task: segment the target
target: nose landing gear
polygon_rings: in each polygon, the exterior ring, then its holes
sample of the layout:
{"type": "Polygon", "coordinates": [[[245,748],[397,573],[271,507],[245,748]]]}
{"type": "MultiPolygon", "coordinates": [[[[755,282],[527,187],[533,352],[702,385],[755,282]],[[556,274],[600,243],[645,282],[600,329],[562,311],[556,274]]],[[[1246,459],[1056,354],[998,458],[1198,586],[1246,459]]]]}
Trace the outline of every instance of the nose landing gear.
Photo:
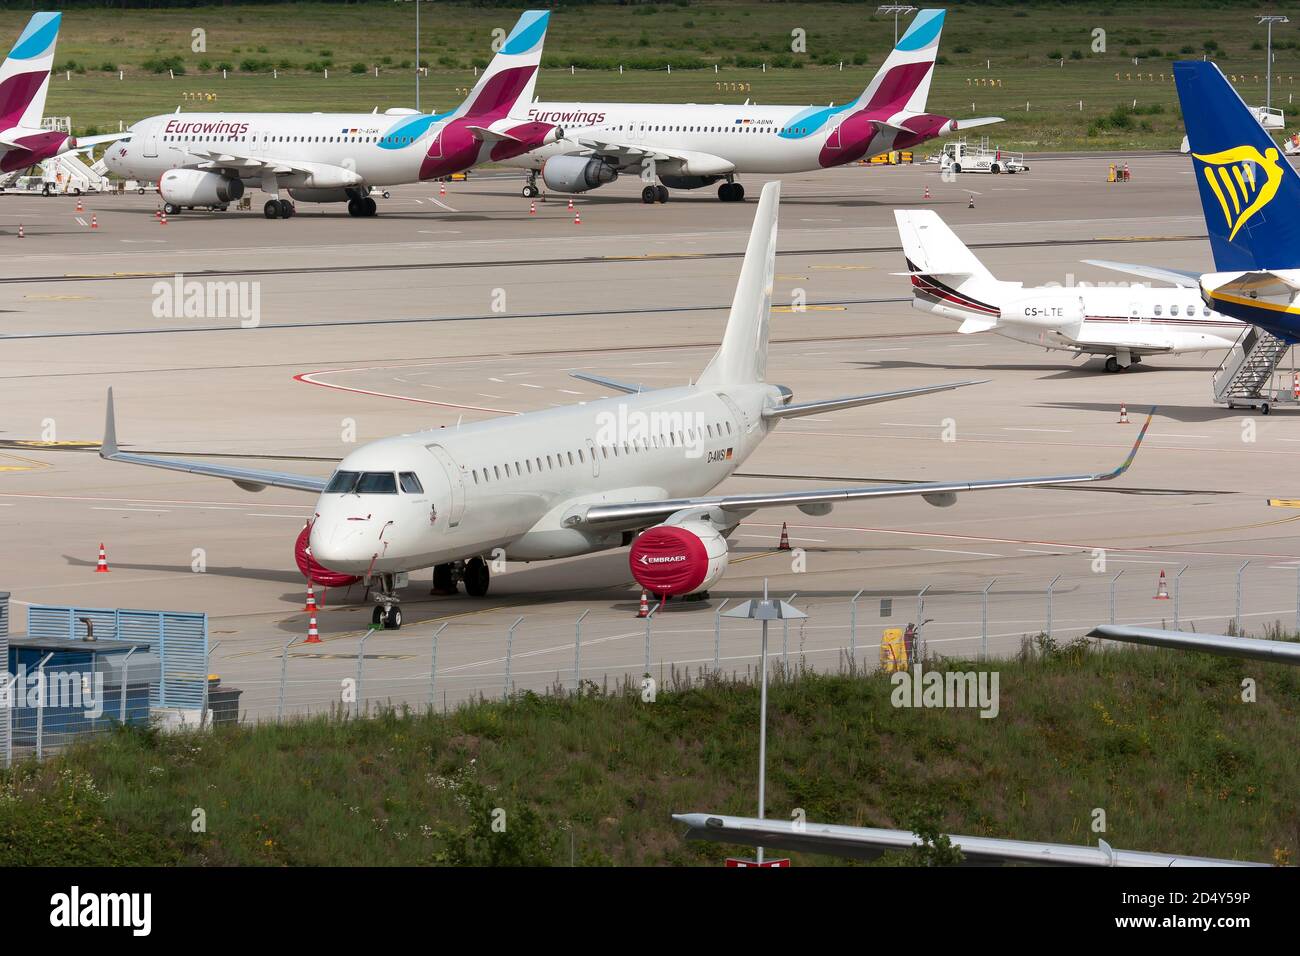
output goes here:
{"type": "Polygon", "coordinates": [[[379,628],[396,630],[401,628],[403,619],[399,603],[400,599],[396,593],[396,575],[389,573],[379,575],[379,582],[372,596],[376,603],[372,611],[372,626],[379,628]]]}

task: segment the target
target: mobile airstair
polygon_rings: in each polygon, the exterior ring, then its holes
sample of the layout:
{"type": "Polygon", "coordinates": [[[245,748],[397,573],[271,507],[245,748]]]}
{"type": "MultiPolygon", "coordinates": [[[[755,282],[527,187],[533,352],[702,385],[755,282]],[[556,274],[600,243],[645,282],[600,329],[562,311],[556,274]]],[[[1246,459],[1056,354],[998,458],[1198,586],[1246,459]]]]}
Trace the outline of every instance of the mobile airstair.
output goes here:
{"type": "Polygon", "coordinates": [[[1213,377],[1214,401],[1230,408],[1259,408],[1264,415],[1269,413],[1273,405],[1300,405],[1300,378],[1293,369],[1289,376],[1276,371],[1291,350],[1289,343],[1256,326],[1247,326],[1235,344],[1228,352],[1213,377]]]}

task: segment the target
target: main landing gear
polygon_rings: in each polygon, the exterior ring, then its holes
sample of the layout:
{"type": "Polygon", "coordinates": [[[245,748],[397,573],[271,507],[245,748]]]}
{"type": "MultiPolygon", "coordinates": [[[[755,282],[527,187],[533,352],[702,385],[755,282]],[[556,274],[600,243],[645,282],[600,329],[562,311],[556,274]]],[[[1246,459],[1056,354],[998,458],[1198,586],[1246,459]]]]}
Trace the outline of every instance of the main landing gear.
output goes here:
{"type": "Polygon", "coordinates": [[[357,217],[371,217],[377,215],[377,204],[373,198],[368,196],[360,198],[353,198],[348,201],[348,212],[350,216],[357,217]]]}
{"type": "Polygon", "coordinates": [[[1127,370],[1131,365],[1141,363],[1141,357],[1136,355],[1126,355],[1121,358],[1112,355],[1107,358],[1104,365],[1105,370],[1109,373],[1115,373],[1122,370],[1127,370]]]}
{"type": "Polygon", "coordinates": [[[669,202],[669,191],[664,185],[649,185],[643,188],[642,195],[642,200],[644,204],[663,203],[669,202]]]}
{"type": "Polygon", "coordinates": [[[742,184],[730,181],[719,186],[718,193],[719,199],[724,202],[741,202],[744,198],[744,188],[742,184]]]}
{"type": "Polygon", "coordinates": [[[276,199],[269,199],[264,206],[264,214],[267,219],[273,219],[280,218],[287,219],[292,217],[296,211],[294,204],[288,200],[276,199]]]}
{"type": "Polygon", "coordinates": [[[523,197],[531,199],[539,197],[541,193],[537,184],[538,172],[534,170],[529,173],[528,181],[521,190],[523,197]]]}
{"type": "Polygon", "coordinates": [[[436,565],[433,571],[433,586],[430,593],[434,595],[451,595],[457,593],[457,582],[464,583],[466,594],[472,597],[483,597],[488,593],[490,582],[490,567],[481,557],[475,557],[468,560],[436,565]]]}

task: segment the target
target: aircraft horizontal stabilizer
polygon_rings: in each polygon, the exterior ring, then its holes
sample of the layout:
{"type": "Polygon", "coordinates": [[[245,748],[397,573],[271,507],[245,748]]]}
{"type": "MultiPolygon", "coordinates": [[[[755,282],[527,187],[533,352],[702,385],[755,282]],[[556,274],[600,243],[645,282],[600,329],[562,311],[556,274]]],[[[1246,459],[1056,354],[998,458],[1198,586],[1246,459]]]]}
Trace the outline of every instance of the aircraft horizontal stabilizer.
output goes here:
{"type": "Polygon", "coordinates": [[[996,318],[991,319],[979,317],[971,317],[964,320],[958,330],[959,334],[969,334],[987,331],[995,328],[998,324],[996,318]]]}
{"type": "Polygon", "coordinates": [[[107,460],[148,466],[230,480],[246,491],[259,491],[268,486],[318,493],[322,492],[327,484],[326,480],[315,477],[219,465],[168,457],[142,455],[120,451],[117,441],[112,387],[107,392],[105,427],[99,457],[107,460]]]}
{"type": "Polygon", "coordinates": [[[639,393],[645,390],[643,386],[624,383],[598,375],[576,371],[570,371],[570,376],[576,379],[582,380],[621,392],[631,394],[639,393]]]}
{"type": "Polygon", "coordinates": [[[958,132],[973,128],[1004,122],[1004,119],[1000,117],[979,117],[981,118],[962,119],[956,120],[958,132]]]}
{"type": "Polygon", "coordinates": [[[1123,263],[1106,260],[1087,259],[1082,262],[1102,268],[1126,273],[1187,288],[1195,288],[1199,286],[1200,274],[1192,272],[1163,267],[1123,263]]]}
{"type": "Polygon", "coordinates": [[[506,133],[494,131],[486,127],[470,125],[464,128],[476,139],[480,141],[489,143],[508,142],[512,143],[519,142],[518,138],[506,133]]]}
{"type": "Polygon", "coordinates": [[[763,418],[771,420],[806,416],[860,406],[880,403],[960,388],[966,386],[986,383],[988,380],[958,382],[849,397],[772,407],[763,410],[763,418]]]}

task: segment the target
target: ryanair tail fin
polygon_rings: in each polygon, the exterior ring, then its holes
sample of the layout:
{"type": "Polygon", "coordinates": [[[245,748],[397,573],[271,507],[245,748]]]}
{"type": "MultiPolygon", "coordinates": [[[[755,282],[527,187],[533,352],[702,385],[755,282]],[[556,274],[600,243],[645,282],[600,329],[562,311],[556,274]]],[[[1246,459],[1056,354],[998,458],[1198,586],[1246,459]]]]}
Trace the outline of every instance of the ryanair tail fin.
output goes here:
{"type": "Polygon", "coordinates": [[[1175,61],[1173,70],[1185,122],[1193,165],[1217,272],[1300,268],[1300,179],[1275,142],[1214,63],[1199,61],[1175,61]]]}
{"type": "Polygon", "coordinates": [[[524,12],[466,99],[453,115],[458,118],[477,117],[498,119],[511,115],[517,106],[529,104],[533,98],[549,17],[549,10],[533,10],[524,12]]]}

